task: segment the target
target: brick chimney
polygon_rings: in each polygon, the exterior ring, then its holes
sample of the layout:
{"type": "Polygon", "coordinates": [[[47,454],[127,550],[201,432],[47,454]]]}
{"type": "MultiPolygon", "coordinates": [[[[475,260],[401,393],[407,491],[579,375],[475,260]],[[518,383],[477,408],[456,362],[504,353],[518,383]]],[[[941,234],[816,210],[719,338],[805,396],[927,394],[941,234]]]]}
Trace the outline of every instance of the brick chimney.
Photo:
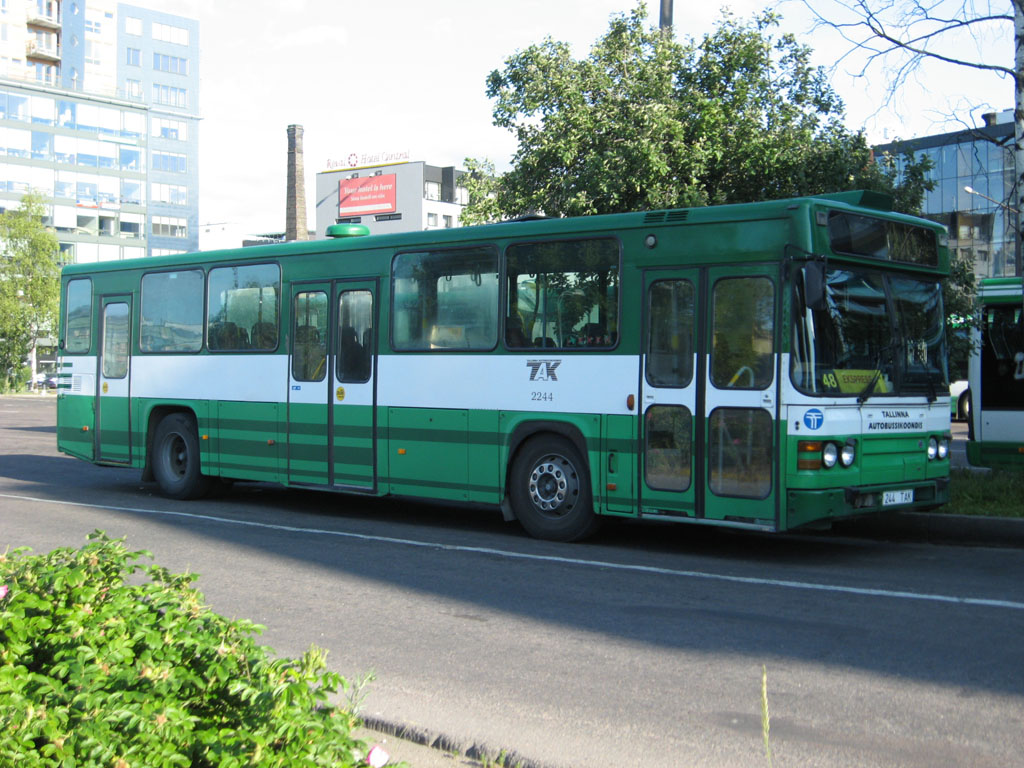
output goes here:
{"type": "Polygon", "coordinates": [[[302,140],[304,128],[300,125],[289,125],[287,128],[288,144],[286,212],[286,241],[308,240],[308,228],[304,187],[304,166],[302,140]]]}

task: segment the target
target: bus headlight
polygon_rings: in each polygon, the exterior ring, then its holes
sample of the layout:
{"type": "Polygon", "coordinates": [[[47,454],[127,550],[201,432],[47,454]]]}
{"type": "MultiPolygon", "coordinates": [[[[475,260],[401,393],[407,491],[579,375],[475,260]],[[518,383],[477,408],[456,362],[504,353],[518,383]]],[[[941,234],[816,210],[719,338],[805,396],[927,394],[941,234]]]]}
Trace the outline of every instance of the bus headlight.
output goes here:
{"type": "Polygon", "coordinates": [[[856,442],[853,440],[848,440],[844,445],[841,451],[840,457],[840,461],[843,467],[850,467],[854,462],[856,455],[856,442]]]}
{"type": "Polygon", "coordinates": [[[949,446],[947,438],[943,437],[938,442],[938,458],[943,459],[947,458],[949,446]]]}
{"type": "Polygon", "coordinates": [[[822,452],[822,462],[826,468],[834,467],[839,457],[839,450],[835,443],[827,442],[824,446],[822,452]]]}
{"type": "Polygon", "coordinates": [[[938,442],[934,437],[930,437],[928,441],[927,456],[929,460],[934,460],[938,454],[938,442]]]}

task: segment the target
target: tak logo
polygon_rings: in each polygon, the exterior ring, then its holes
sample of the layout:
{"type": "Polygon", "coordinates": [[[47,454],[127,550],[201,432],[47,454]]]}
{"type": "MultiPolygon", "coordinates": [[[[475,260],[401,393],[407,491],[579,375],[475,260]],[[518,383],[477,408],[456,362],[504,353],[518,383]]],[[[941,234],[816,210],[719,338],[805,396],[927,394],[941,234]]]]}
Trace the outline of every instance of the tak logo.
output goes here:
{"type": "Polygon", "coordinates": [[[526,360],[527,367],[530,369],[530,381],[557,381],[556,369],[560,366],[562,360],[526,360]]]}
{"type": "Polygon", "coordinates": [[[809,430],[816,430],[822,426],[824,419],[824,413],[819,409],[813,408],[806,411],[802,419],[809,430]]]}

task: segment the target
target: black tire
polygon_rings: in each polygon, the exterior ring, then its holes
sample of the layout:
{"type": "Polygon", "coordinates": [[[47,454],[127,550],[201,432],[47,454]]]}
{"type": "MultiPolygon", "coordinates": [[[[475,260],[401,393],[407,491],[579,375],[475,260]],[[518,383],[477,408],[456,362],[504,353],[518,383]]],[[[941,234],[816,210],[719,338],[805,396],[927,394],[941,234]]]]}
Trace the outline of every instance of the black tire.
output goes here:
{"type": "Polygon", "coordinates": [[[958,397],[957,414],[958,419],[964,421],[968,420],[970,413],[970,394],[969,390],[966,390],[958,397]]]}
{"type": "Polygon", "coordinates": [[[526,531],[536,538],[565,542],[581,540],[594,533],[599,526],[600,520],[594,513],[587,466],[572,443],[564,438],[556,436],[533,437],[517,453],[511,468],[509,494],[512,508],[517,518],[526,531]]]}
{"type": "Polygon", "coordinates": [[[172,413],[163,418],[157,428],[154,439],[152,460],[154,476],[164,495],[177,499],[195,499],[204,496],[210,489],[212,479],[200,472],[200,453],[198,436],[194,420],[190,416],[180,413],[172,413]]]}

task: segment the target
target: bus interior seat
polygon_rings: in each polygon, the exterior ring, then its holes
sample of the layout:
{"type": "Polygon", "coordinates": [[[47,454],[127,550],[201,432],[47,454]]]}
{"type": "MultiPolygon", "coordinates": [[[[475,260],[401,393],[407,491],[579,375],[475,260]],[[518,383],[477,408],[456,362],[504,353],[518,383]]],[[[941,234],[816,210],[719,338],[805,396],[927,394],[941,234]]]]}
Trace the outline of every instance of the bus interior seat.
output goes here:
{"type": "Polygon", "coordinates": [[[555,347],[556,345],[553,339],[549,337],[536,337],[534,340],[534,347],[555,347]]]}
{"type": "Polygon", "coordinates": [[[278,336],[278,329],[275,323],[264,321],[258,321],[252,327],[250,334],[251,345],[255,349],[262,349],[266,350],[273,349],[277,346],[278,336]]]}
{"type": "Polygon", "coordinates": [[[227,351],[245,349],[249,349],[249,341],[246,331],[240,328],[233,322],[222,322],[209,325],[208,347],[213,350],[223,350],[227,351]]]}
{"type": "Polygon", "coordinates": [[[320,339],[318,330],[315,326],[309,325],[297,326],[295,337],[295,345],[306,345],[319,343],[320,339]]]}
{"type": "Polygon", "coordinates": [[[507,346],[515,348],[529,347],[530,344],[523,331],[522,320],[517,316],[513,315],[508,317],[506,320],[505,337],[507,346]]]}
{"type": "Polygon", "coordinates": [[[586,346],[607,346],[607,340],[604,326],[600,323],[586,323],[581,330],[581,335],[586,346]]]}

